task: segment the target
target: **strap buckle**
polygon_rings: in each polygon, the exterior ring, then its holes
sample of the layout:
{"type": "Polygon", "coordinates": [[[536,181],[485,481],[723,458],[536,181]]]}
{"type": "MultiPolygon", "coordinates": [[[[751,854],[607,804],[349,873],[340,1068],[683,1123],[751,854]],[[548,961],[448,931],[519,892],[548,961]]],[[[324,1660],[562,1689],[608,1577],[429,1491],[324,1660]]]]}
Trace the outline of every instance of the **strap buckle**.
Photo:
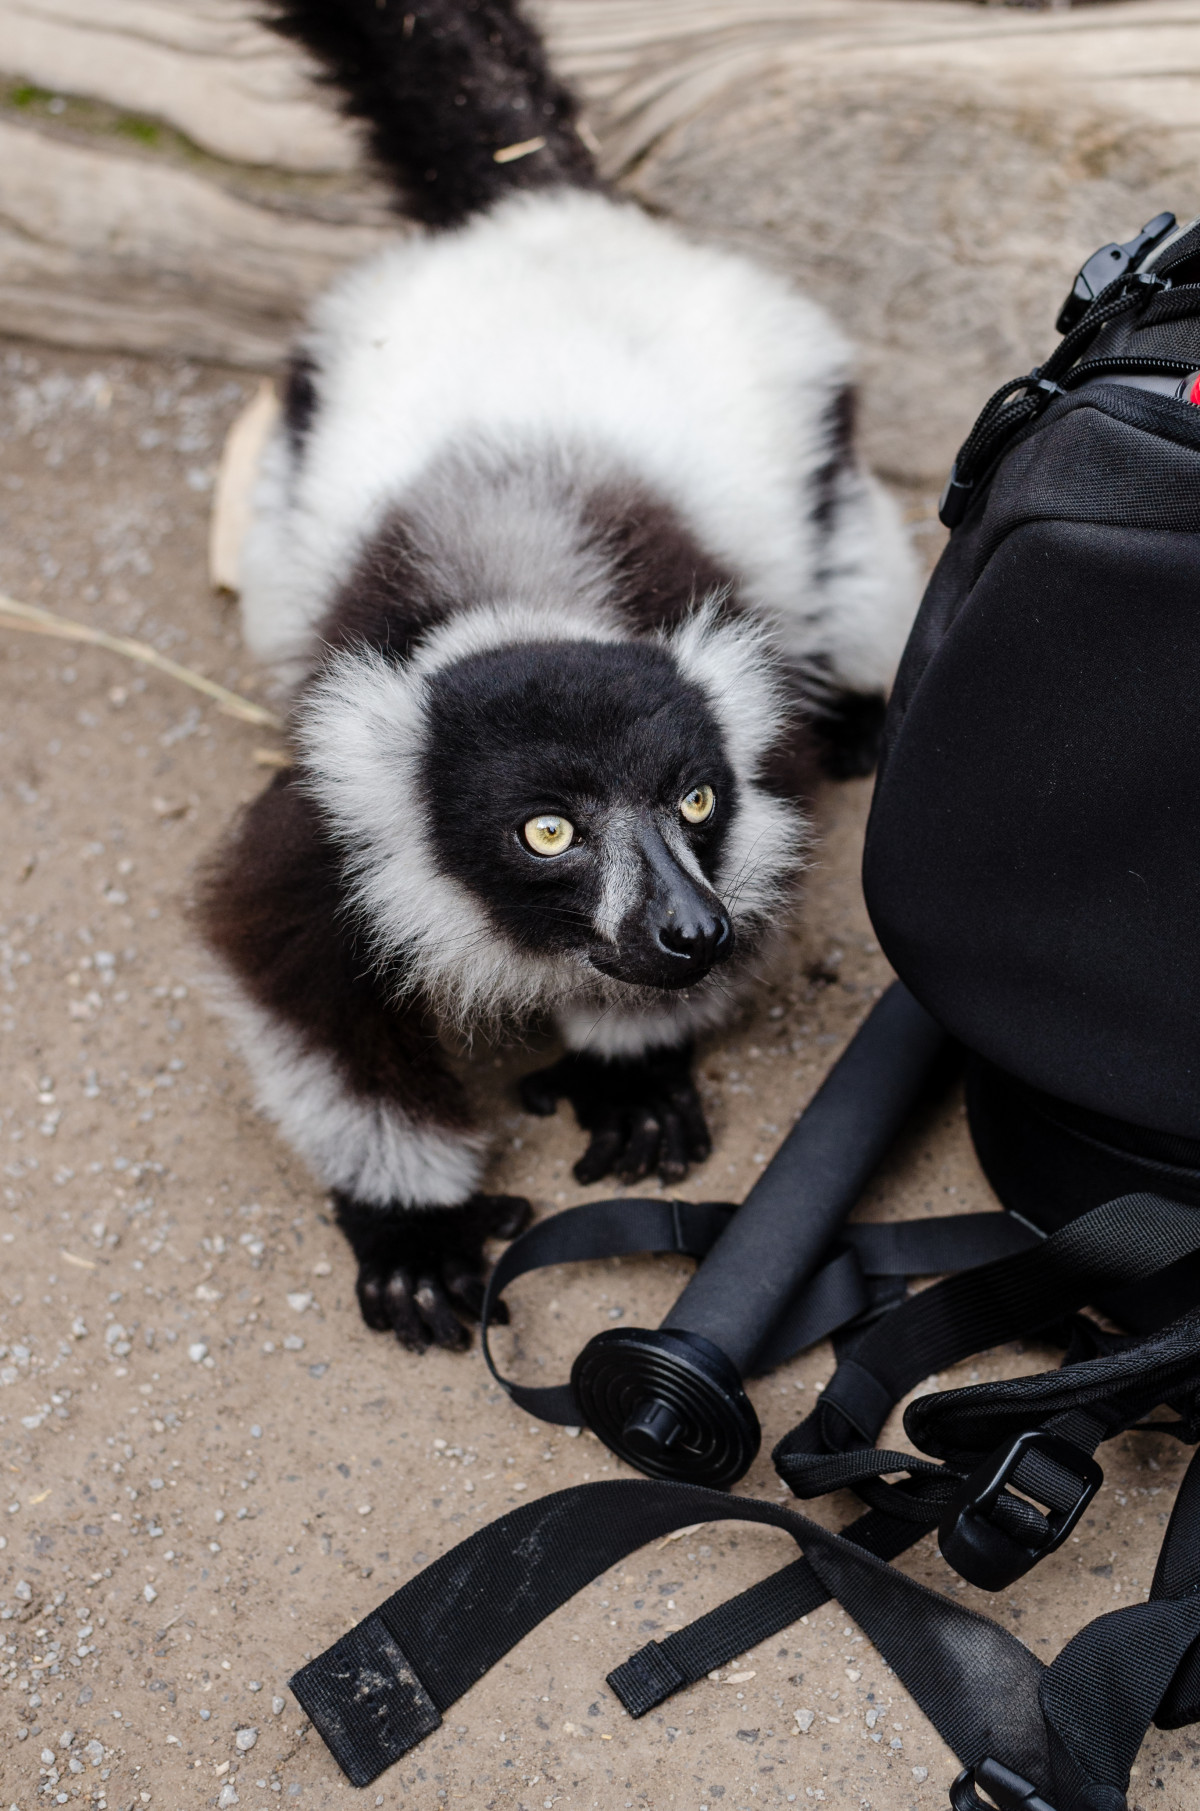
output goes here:
{"type": "MultiPolygon", "coordinates": [[[[999,1448],[968,1477],[941,1520],[937,1534],[944,1559],[968,1582],[988,1591],[1003,1590],[1066,1540],[1103,1481],[1103,1472],[1095,1460],[1062,1438],[1039,1428],[1023,1431],[1008,1446],[999,1448]],[[1049,1504],[1031,1541],[998,1525],[992,1515],[1002,1494],[1023,1462],[1033,1454],[1041,1455],[1078,1482],[1075,1501],[1065,1508],[1049,1504]]],[[[1024,1495],[1030,1494],[1027,1484],[1018,1486],[1024,1495]]]]}
{"type": "Polygon", "coordinates": [[[1104,245],[1088,259],[1078,274],[1071,291],[1063,303],[1056,322],[1057,331],[1064,335],[1081,320],[1098,295],[1114,280],[1136,269],[1149,252],[1174,228],[1176,222],[1174,214],[1164,212],[1154,217],[1129,242],[1104,245]]]}
{"type": "Polygon", "coordinates": [[[992,1811],[993,1805],[1000,1811],[1054,1811],[1034,1785],[1002,1764],[989,1757],[971,1766],[965,1767],[953,1781],[949,1794],[952,1811],[992,1811]],[[986,1790],[990,1803],[980,1798],[976,1790],[977,1785],[986,1790]]]}

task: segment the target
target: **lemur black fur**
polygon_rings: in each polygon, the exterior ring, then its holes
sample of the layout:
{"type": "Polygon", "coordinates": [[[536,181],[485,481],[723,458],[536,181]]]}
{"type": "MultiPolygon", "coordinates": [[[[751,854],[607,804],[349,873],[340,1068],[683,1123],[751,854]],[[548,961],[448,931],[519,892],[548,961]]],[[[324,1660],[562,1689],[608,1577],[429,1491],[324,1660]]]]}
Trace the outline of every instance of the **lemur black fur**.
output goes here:
{"type": "Polygon", "coordinates": [[[342,111],[366,124],[369,149],[400,184],[398,202],[408,214],[436,227],[453,227],[514,190],[562,185],[599,186],[592,156],[577,134],[575,97],[551,75],[539,36],[513,7],[500,0],[282,0],[269,14],[277,30],[303,44],[325,68],[324,80],[340,91],[342,111]],[[494,154],[539,136],[546,141],[539,155],[498,164],[494,154]]]}
{"type": "Polygon", "coordinates": [[[313,52],[426,227],[345,275],[319,304],[290,364],[282,421],[266,456],[241,572],[247,642],[288,688],[296,764],[247,809],[207,871],[199,914],[229,1018],[252,1070],[259,1102],[328,1188],[357,1259],[363,1316],[413,1348],[464,1343],[460,1317],[478,1312],[486,1237],[512,1235],[527,1204],[481,1194],[488,1148],[441,1048],[447,1036],[553,1022],[567,1054],[522,1089],[532,1113],[569,1099],[591,1140],[576,1175],[679,1178],[710,1146],[689,1064],[694,1038],[724,1021],[780,933],[803,855],[817,741],[850,766],[875,721],[916,598],[907,546],[889,502],[855,461],[847,349],[821,312],[742,258],[696,246],[604,190],[534,31],[506,0],[278,0],[273,22],[313,52]]]}

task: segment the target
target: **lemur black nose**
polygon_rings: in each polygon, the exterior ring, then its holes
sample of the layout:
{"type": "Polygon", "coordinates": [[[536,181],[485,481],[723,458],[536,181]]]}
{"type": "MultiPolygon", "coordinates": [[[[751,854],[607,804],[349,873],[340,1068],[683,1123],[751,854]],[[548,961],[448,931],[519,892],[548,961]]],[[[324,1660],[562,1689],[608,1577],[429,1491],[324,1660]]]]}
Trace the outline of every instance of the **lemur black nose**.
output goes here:
{"type": "Polygon", "coordinates": [[[707,908],[697,899],[697,909],[680,911],[670,909],[657,931],[657,941],[662,948],[678,959],[687,960],[692,967],[706,971],[728,953],[731,930],[729,919],[721,907],[707,908]]]}

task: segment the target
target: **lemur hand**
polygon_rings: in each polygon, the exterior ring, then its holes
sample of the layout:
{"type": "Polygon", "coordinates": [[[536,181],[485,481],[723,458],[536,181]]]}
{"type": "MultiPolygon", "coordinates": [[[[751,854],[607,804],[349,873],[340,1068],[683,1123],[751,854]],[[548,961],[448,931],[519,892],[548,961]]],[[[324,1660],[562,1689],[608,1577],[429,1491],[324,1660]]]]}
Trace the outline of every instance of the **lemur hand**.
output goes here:
{"type": "Polygon", "coordinates": [[[674,1183],[686,1176],[689,1165],[707,1159],[712,1146],[700,1097],[690,1076],[692,1046],[681,1049],[652,1050],[637,1058],[604,1059],[585,1054],[569,1054],[551,1066],[524,1077],[518,1087],[525,1110],[545,1117],[555,1113],[560,1096],[570,1100],[580,1126],[591,1134],[590,1144],[573,1169],[578,1181],[587,1185],[612,1172],[628,1184],[656,1170],[663,1182],[674,1183]]]}
{"type": "MultiPolygon", "coordinates": [[[[357,1295],[364,1322],[373,1329],[394,1332],[401,1344],[414,1353],[424,1351],[431,1342],[449,1350],[463,1350],[470,1344],[470,1333],[458,1317],[478,1320],[483,1300],[487,1266],[483,1248],[487,1238],[512,1239],[527,1223],[531,1209],[524,1197],[474,1195],[461,1207],[377,1209],[335,1194],[336,1217],[358,1260],[357,1295]]],[[[508,1310],[499,1302],[493,1318],[506,1322],[508,1310]]]]}

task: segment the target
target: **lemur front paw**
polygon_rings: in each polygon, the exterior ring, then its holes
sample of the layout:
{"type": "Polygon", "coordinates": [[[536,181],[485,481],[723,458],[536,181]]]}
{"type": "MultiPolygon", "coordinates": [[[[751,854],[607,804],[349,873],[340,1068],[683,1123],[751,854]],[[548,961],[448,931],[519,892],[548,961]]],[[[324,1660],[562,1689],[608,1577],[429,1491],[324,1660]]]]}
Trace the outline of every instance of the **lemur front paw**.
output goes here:
{"type": "MultiPolygon", "coordinates": [[[[358,1260],[357,1295],[364,1322],[374,1330],[391,1331],[408,1351],[421,1352],[432,1343],[453,1351],[467,1348],[471,1335],[458,1316],[478,1321],[484,1296],[487,1265],[483,1249],[487,1238],[512,1239],[527,1224],[531,1210],[528,1201],[520,1197],[474,1195],[461,1207],[377,1209],[335,1194],[336,1217],[358,1260]]],[[[506,1322],[508,1310],[499,1302],[493,1318],[506,1322]]]]}
{"type": "Polygon", "coordinates": [[[691,1078],[691,1046],[681,1049],[650,1051],[638,1058],[601,1059],[587,1054],[569,1054],[550,1067],[525,1076],[519,1085],[520,1098],[527,1111],[544,1116],[553,1115],[560,1097],[569,1099],[581,1127],[592,1135],[588,1148],[573,1168],[577,1181],[586,1185],[614,1172],[622,1182],[631,1183],[654,1171],[668,1184],[682,1180],[691,1164],[703,1161],[711,1152],[711,1141],[700,1097],[691,1078]]]}

